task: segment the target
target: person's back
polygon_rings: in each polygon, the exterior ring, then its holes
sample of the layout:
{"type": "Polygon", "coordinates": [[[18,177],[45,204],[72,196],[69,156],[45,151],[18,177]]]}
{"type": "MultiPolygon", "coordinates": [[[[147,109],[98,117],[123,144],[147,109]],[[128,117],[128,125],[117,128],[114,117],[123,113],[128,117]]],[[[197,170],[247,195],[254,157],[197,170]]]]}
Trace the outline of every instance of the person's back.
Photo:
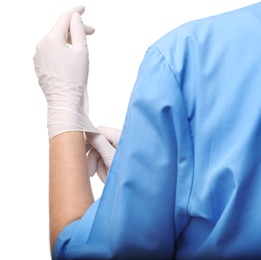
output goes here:
{"type": "Polygon", "coordinates": [[[155,43],[153,47],[158,48],[166,60],[175,77],[180,89],[186,111],[193,150],[193,164],[187,161],[187,177],[177,175],[177,209],[175,213],[176,227],[176,255],[177,259],[192,259],[196,257],[200,259],[212,259],[217,258],[234,259],[252,259],[257,256],[261,257],[261,210],[259,206],[261,197],[261,3],[231,12],[188,23],[169,33],[155,43]]]}

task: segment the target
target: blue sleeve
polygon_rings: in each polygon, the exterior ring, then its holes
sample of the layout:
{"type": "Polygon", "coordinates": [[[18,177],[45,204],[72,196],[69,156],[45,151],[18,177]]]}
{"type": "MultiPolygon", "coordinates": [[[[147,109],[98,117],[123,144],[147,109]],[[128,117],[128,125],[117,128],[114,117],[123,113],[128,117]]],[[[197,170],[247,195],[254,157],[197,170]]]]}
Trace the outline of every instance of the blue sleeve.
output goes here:
{"type": "Polygon", "coordinates": [[[186,208],[190,193],[192,178],[192,152],[191,141],[187,119],[186,111],[178,84],[172,71],[161,53],[155,48],[148,48],[139,70],[138,76],[132,93],[120,141],[115,155],[103,193],[99,201],[94,203],[81,220],[73,223],[63,230],[57,240],[54,251],[54,259],[169,259],[173,259],[175,252],[175,243],[177,237],[185,225],[188,218],[186,208]]]}

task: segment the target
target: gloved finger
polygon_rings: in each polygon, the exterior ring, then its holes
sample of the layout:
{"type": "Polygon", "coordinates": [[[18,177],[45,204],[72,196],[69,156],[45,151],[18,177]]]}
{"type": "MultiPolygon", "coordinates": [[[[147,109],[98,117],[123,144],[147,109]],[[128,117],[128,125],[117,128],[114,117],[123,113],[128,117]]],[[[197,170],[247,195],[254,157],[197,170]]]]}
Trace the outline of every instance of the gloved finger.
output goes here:
{"type": "Polygon", "coordinates": [[[107,170],[105,165],[101,157],[98,162],[97,174],[100,179],[103,183],[105,183],[107,178],[107,170]]]}
{"type": "Polygon", "coordinates": [[[57,39],[57,40],[61,42],[66,43],[68,36],[69,28],[72,15],[77,12],[77,13],[81,14],[80,15],[84,13],[85,9],[85,7],[83,6],[78,6],[61,15],[49,34],[49,37],[53,37],[57,39]]]}
{"type": "MultiPolygon", "coordinates": [[[[93,27],[83,24],[85,32],[85,35],[90,35],[94,33],[95,31],[95,29],[93,27]]],[[[67,39],[67,44],[71,44],[70,45],[72,44],[71,38],[71,34],[69,31],[67,39]]]]}
{"type": "Polygon", "coordinates": [[[87,139],[90,144],[94,147],[101,156],[104,162],[106,167],[109,169],[113,158],[115,153],[115,149],[110,143],[107,139],[106,137],[101,134],[93,133],[86,133],[88,134],[87,139]]]}
{"type": "Polygon", "coordinates": [[[86,47],[87,44],[86,43],[85,29],[83,25],[81,17],[79,13],[74,13],[72,16],[70,24],[70,32],[72,44],[73,48],[79,48],[86,47]]]}
{"type": "Polygon", "coordinates": [[[86,25],[84,24],[85,33],[86,35],[90,35],[94,33],[95,31],[96,30],[92,27],[88,25],[86,25]]]}
{"type": "Polygon", "coordinates": [[[95,176],[93,175],[97,172],[98,166],[98,162],[100,158],[101,158],[99,153],[93,148],[92,147],[88,153],[87,152],[87,156],[88,172],[90,177],[95,176]]]}
{"type": "Polygon", "coordinates": [[[105,136],[113,146],[113,147],[117,148],[121,133],[121,130],[119,129],[108,127],[102,126],[101,126],[97,127],[97,128],[101,134],[105,136]]]}

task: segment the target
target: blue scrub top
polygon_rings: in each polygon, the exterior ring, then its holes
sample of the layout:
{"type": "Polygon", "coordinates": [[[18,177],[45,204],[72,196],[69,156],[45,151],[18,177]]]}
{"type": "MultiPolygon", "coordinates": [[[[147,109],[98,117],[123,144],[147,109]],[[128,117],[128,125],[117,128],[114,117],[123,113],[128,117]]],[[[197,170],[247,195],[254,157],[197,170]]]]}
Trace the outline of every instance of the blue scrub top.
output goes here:
{"type": "Polygon", "coordinates": [[[169,32],[148,48],[139,70],[138,75],[131,97],[120,141],[101,198],[92,205],[83,217],[67,226],[58,237],[53,252],[53,259],[202,259],[261,259],[261,2],[253,5],[211,17],[189,22],[169,32]]]}

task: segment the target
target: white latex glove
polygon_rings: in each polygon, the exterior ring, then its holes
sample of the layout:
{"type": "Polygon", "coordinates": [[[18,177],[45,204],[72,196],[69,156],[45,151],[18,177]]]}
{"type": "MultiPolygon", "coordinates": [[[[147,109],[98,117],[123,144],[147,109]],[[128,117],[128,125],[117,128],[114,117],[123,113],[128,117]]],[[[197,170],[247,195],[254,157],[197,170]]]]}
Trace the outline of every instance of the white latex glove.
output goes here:
{"type": "Polygon", "coordinates": [[[97,128],[101,134],[91,133],[86,133],[87,140],[92,146],[92,147],[87,154],[87,159],[89,175],[92,177],[96,172],[99,177],[101,181],[105,183],[107,177],[107,173],[111,165],[121,134],[121,130],[115,128],[111,128],[102,126],[97,128]]]}
{"type": "Polygon", "coordinates": [[[48,35],[41,40],[37,45],[34,60],[35,69],[39,83],[46,98],[48,107],[48,112],[47,121],[49,140],[58,134],[69,131],[84,131],[97,132],[97,130],[88,118],[88,107],[87,84],[89,62],[88,57],[88,52],[86,40],[86,34],[92,34],[94,29],[83,24],[80,16],[85,10],[84,6],[79,6],[59,16],[60,17],[48,35]],[[69,47],[67,43],[72,43],[69,47]]]}

